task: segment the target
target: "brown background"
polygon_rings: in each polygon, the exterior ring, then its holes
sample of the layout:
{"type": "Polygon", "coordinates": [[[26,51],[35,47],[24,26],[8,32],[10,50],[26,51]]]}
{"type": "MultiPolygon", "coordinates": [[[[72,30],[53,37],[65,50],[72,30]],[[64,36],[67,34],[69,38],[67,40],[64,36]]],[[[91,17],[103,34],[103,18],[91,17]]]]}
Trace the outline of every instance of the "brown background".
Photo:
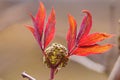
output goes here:
{"type": "MultiPolygon", "coordinates": [[[[40,50],[40,49],[37,43],[30,32],[24,27],[24,24],[29,24],[33,25],[30,19],[27,15],[27,13],[32,12],[34,16],[36,12],[37,8],[39,4],[38,1],[27,0],[25,1],[3,0],[1,1],[0,2],[0,26],[0,75],[0,79],[3,80],[26,80],[22,78],[20,74],[24,71],[25,71],[34,77],[38,80],[48,80],[49,78],[49,69],[43,64],[42,57],[40,50]]],[[[74,16],[79,26],[83,16],[85,15],[81,13],[82,8],[83,9],[87,9],[92,13],[93,17],[93,26],[91,32],[104,32],[116,34],[116,37],[115,37],[110,40],[105,41],[107,42],[115,44],[116,44],[116,47],[115,47],[108,52],[108,53],[100,55],[89,56],[89,58],[106,66],[107,68],[107,72],[110,72],[115,61],[118,55],[117,46],[117,39],[119,32],[119,27],[118,20],[120,16],[119,13],[119,4],[120,2],[117,0],[113,2],[114,1],[103,1],[105,0],[97,1],[82,1],[77,0],[69,1],[68,0],[64,1],[65,0],[49,1],[45,0],[42,2],[46,5],[47,13],[49,13],[53,5],[57,13],[56,14],[57,21],[56,28],[56,34],[55,38],[52,42],[57,42],[65,45],[65,38],[68,27],[67,14],[70,13],[74,16]]],[[[57,75],[56,76],[56,80],[107,80],[109,74],[105,73],[98,73],[89,69],[86,68],[80,64],[76,63],[72,61],[69,61],[68,67],[67,65],[66,68],[61,69],[57,75]]]]}

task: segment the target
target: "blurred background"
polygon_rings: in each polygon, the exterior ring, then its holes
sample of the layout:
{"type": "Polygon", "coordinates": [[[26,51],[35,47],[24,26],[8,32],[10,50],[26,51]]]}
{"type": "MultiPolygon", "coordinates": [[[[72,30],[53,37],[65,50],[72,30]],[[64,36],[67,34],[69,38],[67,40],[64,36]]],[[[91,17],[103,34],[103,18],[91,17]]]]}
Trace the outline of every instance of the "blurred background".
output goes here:
{"type": "Polygon", "coordinates": [[[28,15],[31,12],[34,16],[39,6],[39,2],[42,1],[44,4],[46,8],[47,12],[47,17],[50,12],[52,7],[54,7],[56,12],[56,17],[57,21],[56,26],[56,32],[54,40],[51,42],[57,42],[62,44],[66,46],[66,39],[65,39],[67,31],[69,26],[67,16],[68,13],[72,14],[75,18],[78,24],[78,28],[81,23],[84,14],[80,12],[84,9],[85,9],[89,10],[92,14],[93,20],[93,26],[91,32],[91,33],[96,32],[104,32],[114,34],[116,35],[111,39],[102,42],[104,43],[109,42],[107,43],[115,44],[115,46],[109,51],[104,54],[87,56],[86,58],[92,61],[96,64],[101,64],[104,68],[104,70],[99,69],[99,65],[97,68],[93,65],[84,65],[82,64],[86,62],[86,59],[81,59],[84,57],[80,57],[80,62],[76,62],[74,58],[71,59],[66,67],[60,70],[58,74],[55,76],[56,80],[107,80],[112,69],[119,55],[118,44],[118,40],[120,29],[119,18],[120,20],[120,0],[68,0],[0,0],[0,80],[26,80],[21,77],[21,73],[24,71],[36,78],[38,80],[48,80],[49,78],[49,69],[43,63],[41,51],[36,41],[30,31],[27,30],[24,26],[24,24],[28,24],[32,25],[32,21],[28,15]],[[87,66],[95,68],[100,70],[96,71],[86,67],[89,67],[87,66]]]}

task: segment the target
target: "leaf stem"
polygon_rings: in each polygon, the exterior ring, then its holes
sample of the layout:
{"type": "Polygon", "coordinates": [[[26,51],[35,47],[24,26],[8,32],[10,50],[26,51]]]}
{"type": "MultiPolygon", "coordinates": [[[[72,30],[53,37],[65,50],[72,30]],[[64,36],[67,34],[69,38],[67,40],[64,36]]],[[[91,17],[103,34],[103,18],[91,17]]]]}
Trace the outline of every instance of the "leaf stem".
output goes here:
{"type": "Polygon", "coordinates": [[[55,71],[56,69],[55,68],[51,68],[50,73],[50,80],[54,80],[55,71]]]}

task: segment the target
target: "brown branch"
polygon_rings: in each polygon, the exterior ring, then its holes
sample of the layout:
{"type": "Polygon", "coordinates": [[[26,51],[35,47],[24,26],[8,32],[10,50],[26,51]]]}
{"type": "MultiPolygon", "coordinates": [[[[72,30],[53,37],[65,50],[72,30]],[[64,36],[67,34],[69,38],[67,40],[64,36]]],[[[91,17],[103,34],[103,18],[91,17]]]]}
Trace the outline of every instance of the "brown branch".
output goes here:
{"type": "Polygon", "coordinates": [[[114,66],[112,71],[110,75],[108,80],[120,80],[120,57],[119,55],[117,62],[116,60],[115,66],[114,66]]]}
{"type": "Polygon", "coordinates": [[[76,56],[72,56],[70,59],[81,64],[86,67],[94,71],[101,73],[105,72],[106,69],[105,66],[95,62],[86,57],[76,56]]]}
{"type": "Polygon", "coordinates": [[[23,78],[27,78],[29,80],[36,80],[36,79],[29,75],[25,72],[24,72],[21,74],[23,78]]]}

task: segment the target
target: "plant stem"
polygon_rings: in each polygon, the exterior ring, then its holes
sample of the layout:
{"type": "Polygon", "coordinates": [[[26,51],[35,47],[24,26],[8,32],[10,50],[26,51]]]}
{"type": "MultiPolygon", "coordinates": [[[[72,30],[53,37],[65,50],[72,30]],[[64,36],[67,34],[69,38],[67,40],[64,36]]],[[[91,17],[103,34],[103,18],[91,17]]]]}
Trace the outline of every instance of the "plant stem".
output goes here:
{"type": "Polygon", "coordinates": [[[55,71],[56,69],[55,68],[51,68],[50,73],[50,80],[54,80],[55,71]]]}

